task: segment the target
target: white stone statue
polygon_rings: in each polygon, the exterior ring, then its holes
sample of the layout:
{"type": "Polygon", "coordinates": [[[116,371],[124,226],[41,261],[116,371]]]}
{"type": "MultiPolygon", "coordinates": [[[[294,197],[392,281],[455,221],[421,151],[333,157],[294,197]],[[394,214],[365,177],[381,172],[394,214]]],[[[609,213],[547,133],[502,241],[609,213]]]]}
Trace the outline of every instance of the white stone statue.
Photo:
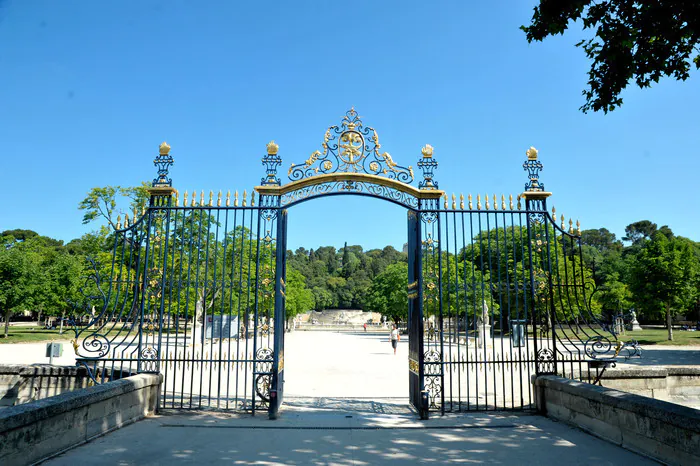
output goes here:
{"type": "Polygon", "coordinates": [[[485,300],[483,302],[481,318],[480,319],[482,325],[490,325],[489,310],[488,306],[485,300]]]}

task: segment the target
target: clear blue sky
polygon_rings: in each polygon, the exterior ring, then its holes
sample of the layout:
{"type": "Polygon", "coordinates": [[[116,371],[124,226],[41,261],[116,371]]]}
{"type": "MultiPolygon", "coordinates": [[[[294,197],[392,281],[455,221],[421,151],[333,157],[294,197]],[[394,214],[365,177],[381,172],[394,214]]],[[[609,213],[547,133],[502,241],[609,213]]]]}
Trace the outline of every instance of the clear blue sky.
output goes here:
{"type": "MultiPolygon", "coordinates": [[[[339,120],[352,105],[379,134],[382,146],[399,164],[415,166],[422,145],[432,143],[440,167],[435,176],[447,192],[518,194],[527,178],[521,167],[527,147],[537,147],[545,167],[541,177],[559,213],[581,220],[582,228],[606,227],[621,237],[627,224],[644,219],[668,225],[678,234],[700,241],[699,191],[700,77],[697,72],[685,83],[666,80],[649,90],[627,89],[623,108],[608,115],[579,113],[589,62],[573,45],[582,36],[577,27],[571,34],[530,45],[518,27],[529,21],[535,1],[449,2],[402,1],[296,2],[72,1],[0,0],[0,229],[26,228],[67,241],[98,226],[83,226],[77,204],[93,186],[137,184],[156,176],[152,161],[162,140],[169,141],[176,163],[170,172],[178,190],[250,190],[265,173],[259,162],[270,139],[278,141],[284,168],[302,161],[319,148],[326,128],[339,120]]],[[[404,244],[405,213],[394,205],[364,198],[336,197],[306,203],[290,210],[290,248],[361,243],[366,248],[404,244]]]]}

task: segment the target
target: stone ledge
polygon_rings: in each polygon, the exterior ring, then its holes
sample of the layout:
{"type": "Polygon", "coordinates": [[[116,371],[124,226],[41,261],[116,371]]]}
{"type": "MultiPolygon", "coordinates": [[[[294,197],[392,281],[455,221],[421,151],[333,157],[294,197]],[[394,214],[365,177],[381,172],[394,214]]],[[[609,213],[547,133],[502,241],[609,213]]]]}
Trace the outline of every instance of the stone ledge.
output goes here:
{"type": "Polygon", "coordinates": [[[536,386],[567,393],[598,402],[610,407],[634,412],[640,415],[649,417],[685,430],[700,434],[700,411],[695,409],[660,400],[652,399],[642,396],[555,376],[541,376],[536,379],[536,386]]]}
{"type": "Polygon", "coordinates": [[[73,410],[149,386],[160,385],[163,376],[159,374],[139,374],[127,378],[66,393],[24,404],[6,408],[0,410],[0,434],[24,426],[73,410]]]}

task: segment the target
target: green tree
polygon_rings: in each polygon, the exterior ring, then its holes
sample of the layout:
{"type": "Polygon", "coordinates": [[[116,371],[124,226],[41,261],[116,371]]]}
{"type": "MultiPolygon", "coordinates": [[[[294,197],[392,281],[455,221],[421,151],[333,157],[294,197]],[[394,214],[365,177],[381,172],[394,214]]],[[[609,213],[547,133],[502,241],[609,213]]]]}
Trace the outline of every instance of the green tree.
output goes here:
{"type": "Polygon", "coordinates": [[[397,324],[408,319],[408,294],[407,290],[408,282],[408,267],[407,263],[400,262],[389,265],[386,269],[373,280],[367,300],[367,304],[372,311],[381,313],[391,319],[397,324]]]}
{"type": "Polygon", "coordinates": [[[34,305],[40,283],[40,268],[41,256],[10,236],[2,237],[2,244],[0,244],[0,309],[5,318],[4,338],[8,338],[10,319],[12,315],[25,309],[29,309],[34,305]]]}
{"type": "Polygon", "coordinates": [[[582,92],[587,102],[580,108],[584,113],[590,110],[609,112],[622,105],[621,93],[632,80],[641,88],[649,87],[663,77],[672,77],[678,80],[687,80],[693,63],[696,69],[700,67],[700,2],[692,0],[541,0],[535,10],[530,25],[520,27],[525,31],[528,42],[541,41],[549,36],[564,33],[571,23],[580,23],[584,30],[596,31],[594,36],[576,43],[592,62],[588,75],[588,88],[582,92]]]}
{"type": "Polygon", "coordinates": [[[295,316],[313,309],[314,305],[314,296],[311,290],[306,287],[306,278],[298,271],[290,268],[287,273],[285,310],[286,314],[288,328],[294,328],[290,324],[295,316]]]}
{"type": "Polygon", "coordinates": [[[700,271],[700,266],[689,241],[681,238],[668,239],[663,233],[656,233],[642,248],[638,254],[631,270],[631,280],[630,284],[637,307],[649,316],[655,316],[665,312],[669,340],[673,340],[672,323],[672,318],[674,314],[685,311],[692,305],[697,298],[698,292],[698,275],[700,271]]]}

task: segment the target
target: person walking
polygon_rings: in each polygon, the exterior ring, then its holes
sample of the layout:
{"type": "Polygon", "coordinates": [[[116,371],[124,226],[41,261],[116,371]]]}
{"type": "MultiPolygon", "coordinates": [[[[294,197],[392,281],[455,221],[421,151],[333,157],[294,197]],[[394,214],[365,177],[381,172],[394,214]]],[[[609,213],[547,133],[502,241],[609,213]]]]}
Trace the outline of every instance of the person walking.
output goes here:
{"type": "Polygon", "coordinates": [[[392,325],[392,329],[390,334],[391,342],[394,353],[394,355],[396,355],[397,347],[400,340],[400,335],[395,325],[392,325]]]}
{"type": "Polygon", "coordinates": [[[364,331],[367,332],[367,323],[364,323],[363,328],[364,326],[364,331]]]}

